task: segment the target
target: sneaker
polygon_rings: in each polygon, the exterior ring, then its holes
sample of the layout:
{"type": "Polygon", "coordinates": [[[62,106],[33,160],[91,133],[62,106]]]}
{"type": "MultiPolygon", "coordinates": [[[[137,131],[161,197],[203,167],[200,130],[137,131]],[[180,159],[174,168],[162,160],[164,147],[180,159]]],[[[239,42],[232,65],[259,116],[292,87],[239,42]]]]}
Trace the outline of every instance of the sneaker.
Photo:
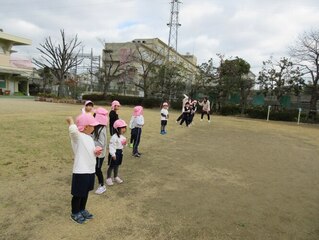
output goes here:
{"type": "Polygon", "coordinates": [[[123,183],[123,180],[117,176],[117,178],[116,176],[114,180],[116,180],[114,181],[120,184],[123,183]]]}
{"type": "Polygon", "coordinates": [[[100,184],[99,186],[95,192],[97,194],[101,194],[105,192],[106,190],[106,189],[105,185],[101,186],[100,184]]]}
{"type": "Polygon", "coordinates": [[[133,143],[130,143],[129,146],[131,148],[133,148],[133,143]]]}
{"type": "Polygon", "coordinates": [[[209,123],[212,121],[208,120],[208,124],[209,123]]]}
{"type": "Polygon", "coordinates": [[[204,119],[199,120],[202,122],[203,120],[204,119]]]}
{"type": "Polygon", "coordinates": [[[95,217],[93,215],[86,210],[82,210],[80,213],[82,214],[83,218],[87,219],[86,220],[92,219],[95,217]]]}
{"type": "Polygon", "coordinates": [[[71,214],[70,216],[71,220],[72,220],[77,223],[80,224],[86,223],[86,220],[81,213],[80,211],[79,213],[75,214],[71,214]]]}
{"type": "Polygon", "coordinates": [[[131,156],[135,157],[140,157],[140,154],[138,153],[136,153],[131,156]]]}
{"type": "Polygon", "coordinates": [[[112,178],[107,178],[106,180],[106,184],[109,186],[115,185],[114,184],[112,180],[112,178]]]}

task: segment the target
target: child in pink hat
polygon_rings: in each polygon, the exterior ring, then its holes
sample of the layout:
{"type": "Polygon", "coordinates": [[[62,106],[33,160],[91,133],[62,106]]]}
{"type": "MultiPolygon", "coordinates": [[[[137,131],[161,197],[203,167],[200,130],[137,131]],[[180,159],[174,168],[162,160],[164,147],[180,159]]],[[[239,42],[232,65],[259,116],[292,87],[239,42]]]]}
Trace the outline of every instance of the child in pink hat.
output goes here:
{"type": "Polygon", "coordinates": [[[95,173],[98,179],[99,185],[96,191],[94,192],[97,194],[101,194],[105,192],[106,188],[104,184],[104,179],[103,174],[101,170],[106,154],[107,136],[107,132],[106,127],[108,123],[108,112],[105,108],[100,107],[98,108],[97,108],[94,115],[99,124],[96,126],[94,128],[93,136],[92,136],[94,140],[95,146],[101,147],[102,151],[100,155],[96,156],[96,160],[95,173]]]}
{"type": "Polygon", "coordinates": [[[88,199],[89,191],[93,190],[94,186],[95,174],[95,167],[96,161],[95,157],[101,154],[101,148],[95,146],[94,142],[91,136],[95,126],[99,124],[92,115],[88,114],[82,114],[77,117],[75,125],[72,117],[68,117],[67,122],[69,125],[69,134],[71,139],[71,143],[74,155],[73,173],[72,178],[71,194],[73,195],[71,203],[72,211],[71,215],[71,219],[77,223],[82,224],[88,220],[93,218],[93,215],[86,210],[86,204],[88,199]]]}
{"type": "Polygon", "coordinates": [[[120,110],[120,106],[121,106],[119,101],[115,100],[114,100],[111,105],[111,110],[109,114],[109,122],[110,136],[114,136],[112,135],[116,132],[114,128],[113,127],[114,122],[119,119],[118,112],[119,108],[120,110]]]}
{"type": "Polygon", "coordinates": [[[123,183],[123,181],[118,175],[119,166],[122,164],[123,154],[123,149],[126,144],[126,137],[125,139],[124,134],[126,131],[127,125],[124,120],[120,119],[119,119],[114,122],[113,126],[116,132],[113,134],[110,140],[109,146],[109,150],[108,163],[109,167],[107,171],[107,175],[106,184],[110,186],[114,185],[113,184],[113,181],[111,177],[113,172],[114,172],[114,181],[117,183],[123,183]]]}
{"type": "Polygon", "coordinates": [[[138,148],[140,141],[142,132],[142,128],[144,125],[143,107],[141,106],[138,106],[134,107],[132,116],[130,122],[131,135],[130,146],[134,145],[133,146],[133,150],[132,155],[135,157],[140,157],[141,155],[141,153],[139,153],[138,148]]]}
{"type": "Polygon", "coordinates": [[[161,112],[161,129],[160,134],[164,135],[165,134],[167,133],[165,128],[166,128],[168,117],[169,119],[168,106],[169,106],[167,102],[165,102],[162,104],[162,108],[160,114],[161,112]]]}
{"type": "Polygon", "coordinates": [[[89,114],[93,115],[95,111],[94,110],[94,103],[92,101],[88,100],[86,102],[85,100],[84,107],[82,109],[82,113],[85,114],[89,114]]]}

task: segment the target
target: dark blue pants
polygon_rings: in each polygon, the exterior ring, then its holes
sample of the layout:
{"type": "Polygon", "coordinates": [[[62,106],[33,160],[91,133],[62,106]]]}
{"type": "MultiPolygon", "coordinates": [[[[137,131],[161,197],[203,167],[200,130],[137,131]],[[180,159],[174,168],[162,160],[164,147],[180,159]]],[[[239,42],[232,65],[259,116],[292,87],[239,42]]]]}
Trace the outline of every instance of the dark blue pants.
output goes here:
{"type": "Polygon", "coordinates": [[[98,158],[97,156],[96,160],[96,164],[95,171],[96,169],[95,173],[98,179],[99,184],[102,186],[104,185],[104,179],[103,174],[101,170],[103,164],[104,158],[98,158]]]}
{"type": "Polygon", "coordinates": [[[139,145],[142,132],[142,129],[140,128],[133,128],[132,131],[133,147],[133,154],[135,154],[139,152],[138,149],[138,147],[139,145]]]}

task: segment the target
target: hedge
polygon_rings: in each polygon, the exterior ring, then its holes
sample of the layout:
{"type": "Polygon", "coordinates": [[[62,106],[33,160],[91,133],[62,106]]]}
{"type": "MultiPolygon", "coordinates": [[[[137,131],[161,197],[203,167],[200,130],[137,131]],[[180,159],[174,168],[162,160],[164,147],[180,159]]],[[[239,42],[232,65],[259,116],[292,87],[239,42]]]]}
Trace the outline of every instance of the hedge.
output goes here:
{"type": "MultiPolygon", "coordinates": [[[[270,111],[269,120],[280,121],[297,121],[298,118],[299,110],[295,109],[291,110],[283,110],[277,111],[274,110],[270,111]]],[[[264,107],[262,108],[254,108],[246,109],[246,113],[248,117],[261,119],[265,119],[267,118],[268,108],[264,107]]],[[[301,113],[301,121],[303,121],[305,120],[307,116],[306,113],[301,113]]]]}
{"type": "MultiPolygon", "coordinates": [[[[98,102],[99,101],[109,101],[118,100],[121,104],[126,105],[131,105],[135,106],[140,105],[146,108],[158,108],[162,105],[163,100],[155,98],[134,97],[132,96],[110,95],[109,95],[105,97],[101,94],[86,94],[88,95],[83,95],[82,98],[84,100],[89,100],[98,102]]],[[[177,102],[170,102],[171,108],[181,109],[181,101],[177,102]]]]}
{"type": "Polygon", "coordinates": [[[224,116],[231,115],[237,115],[241,113],[241,109],[240,106],[234,105],[226,105],[222,107],[219,111],[220,114],[224,116]]]}

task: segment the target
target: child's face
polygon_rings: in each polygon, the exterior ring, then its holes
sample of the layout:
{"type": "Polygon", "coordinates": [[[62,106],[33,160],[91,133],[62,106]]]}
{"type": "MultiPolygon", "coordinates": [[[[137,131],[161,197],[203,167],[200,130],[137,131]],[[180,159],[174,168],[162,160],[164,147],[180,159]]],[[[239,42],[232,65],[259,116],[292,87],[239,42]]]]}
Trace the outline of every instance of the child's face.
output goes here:
{"type": "Polygon", "coordinates": [[[93,105],[89,104],[85,106],[85,111],[87,112],[91,112],[93,108],[93,105]]]}
{"type": "Polygon", "coordinates": [[[85,126],[84,130],[82,132],[88,135],[92,134],[93,130],[94,132],[94,128],[95,127],[89,125],[85,126]]]}
{"type": "Polygon", "coordinates": [[[162,107],[165,109],[168,109],[168,106],[166,105],[162,107]]]}
{"type": "Polygon", "coordinates": [[[114,109],[116,111],[120,109],[120,106],[116,105],[115,104],[114,109]]]}
{"type": "Polygon", "coordinates": [[[120,134],[123,135],[126,131],[126,127],[120,129],[120,134]]]}

